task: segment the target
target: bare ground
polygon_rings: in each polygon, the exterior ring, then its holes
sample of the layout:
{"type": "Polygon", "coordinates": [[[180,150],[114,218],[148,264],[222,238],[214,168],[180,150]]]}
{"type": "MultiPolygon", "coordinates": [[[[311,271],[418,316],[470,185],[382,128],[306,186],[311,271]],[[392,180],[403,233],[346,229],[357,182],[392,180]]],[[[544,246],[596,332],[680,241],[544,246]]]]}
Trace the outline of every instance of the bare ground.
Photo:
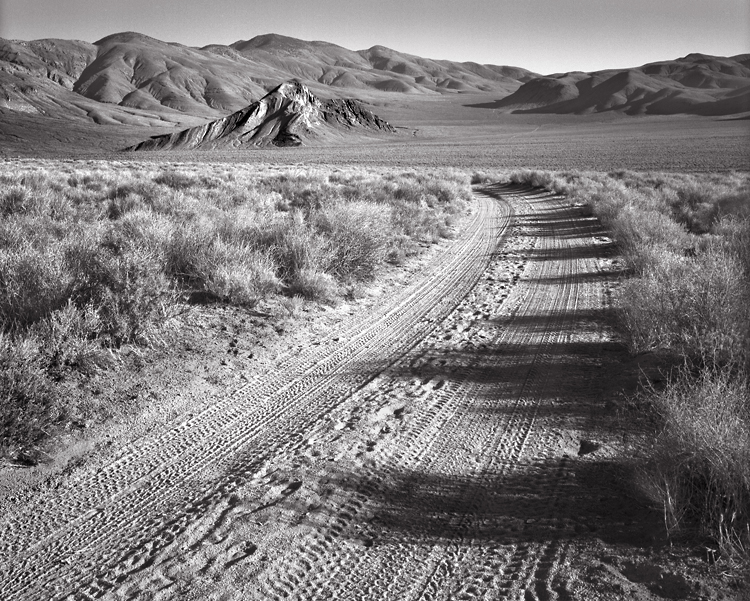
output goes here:
{"type": "MultiPolygon", "coordinates": [[[[628,360],[613,330],[612,291],[620,274],[611,243],[596,221],[564,199],[539,190],[494,186],[477,195],[477,210],[458,238],[401,275],[391,291],[335,313],[323,329],[285,338],[286,352],[269,352],[255,365],[239,362],[238,353],[210,361],[222,378],[191,406],[172,403],[177,418],[157,420],[122,448],[95,451],[87,466],[60,473],[20,502],[3,501],[6,512],[0,524],[0,599],[525,599],[730,599],[742,595],[694,540],[667,540],[660,513],[633,483],[641,440],[640,422],[627,413],[622,392],[632,390],[641,364],[628,360]]],[[[225,330],[221,341],[237,349],[237,339],[225,330]]]]}

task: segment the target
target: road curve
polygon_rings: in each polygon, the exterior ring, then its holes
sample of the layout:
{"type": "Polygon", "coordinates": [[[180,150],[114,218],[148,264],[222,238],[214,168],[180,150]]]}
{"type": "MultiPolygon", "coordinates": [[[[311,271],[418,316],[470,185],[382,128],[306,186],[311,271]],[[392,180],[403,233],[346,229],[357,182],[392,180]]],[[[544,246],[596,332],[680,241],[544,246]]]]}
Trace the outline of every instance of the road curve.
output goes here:
{"type": "Polygon", "coordinates": [[[607,240],[595,219],[551,192],[522,186],[494,185],[475,191],[476,209],[463,231],[413,283],[376,308],[353,316],[327,342],[286,360],[271,377],[252,381],[199,413],[123,448],[117,458],[86,480],[68,483],[0,522],[0,598],[10,600],[63,599],[298,599],[302,600],[579,599],[590,598],[575,563],[577,537],[602,523],[607,492],[576,477],[594,465],[578,457],[576,433],[584,431],[599,387],[597,377],[608,308],[607,240]]]}
{"type": "MultiPolygon", "coordinates": [[[[270,481],[258,477],[284,458],[295,456],[309,445],[310,435],[333,413],[348,404],[437,330],[474,288],[508,233],[513,214],[511,206],[485,195],[477,195],[477,209],[466,228],[425,274],[386,305],[350,321],[323,354],[315,347],[281,364],[274,376],[248,384],[216,402],[201,413],[124,448],[115,460],[84,481],[69,482],[18,513],[5,516],[0,524],[0,599],[80,598],[114,595],[168,552],[190,528],[247,487],[261,494],[270,481]]],[[[280,492],[282,500],[296,495],[300,487],[293,481],[280,492]]]]}
{"type": "MultiPolygon", "coordinates": [[[[448,316],[397,362],[379,372],[369,384],[355,392],[336,412],[336,432],[315,426],[307,436],[311,450],[289,458],[284,479],[305,492],[295,502],[284,502],[288,514],[274,511],[274,529],[261,519],[242,532],[252,551],[231,587],[194,581],[191,590],[230,599],[380,600],[497,599],[534,600],[592,598],[582,587],[574,564],[575,540],[601,518],[595,505],[606,497],[604,489],[576,483],[578,442],[565,437],[586,425],[587,403],[597,393],[595,381],[602,341],[607,337],[599,318],[607,306],[603,256],[609,243],[595,220],[557,195],[524,187],[497,186],[484,189],[487,195],[512,205],[515,223],[492,254],[479,281],[448,316]]],[[[211,533],[224,532],[229,517],[268,509],[256,499],[241,496],[191,534],[195,544],[205,545],[220,564],[240,538],[226,539],[231,544],[209,542],[211,533]]],[[[178,555],[171,555],[153,573],[173,577],[178,555]]],[[[202,564],[207,574],[216,573],[212,565],[202,564]]]]}

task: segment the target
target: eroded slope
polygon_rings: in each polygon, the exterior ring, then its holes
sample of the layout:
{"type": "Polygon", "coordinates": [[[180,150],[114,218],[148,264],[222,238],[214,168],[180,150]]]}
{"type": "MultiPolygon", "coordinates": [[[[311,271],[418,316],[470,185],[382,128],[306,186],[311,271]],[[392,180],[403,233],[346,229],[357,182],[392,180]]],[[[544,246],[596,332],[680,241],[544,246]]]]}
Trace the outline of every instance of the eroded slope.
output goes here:
{"type": "Polygon", "coordinates": [[[296,81],[283,83],[258,101],[226,117],[176,133],[156,136],[132,147],[127,150],[217,149],[247,146],[298,146],[311,140],[319,140],[347,133],[395,133],[395,129],[356,101],[338,99],[322,101],[312,94],[307,87],[296,81]]]}

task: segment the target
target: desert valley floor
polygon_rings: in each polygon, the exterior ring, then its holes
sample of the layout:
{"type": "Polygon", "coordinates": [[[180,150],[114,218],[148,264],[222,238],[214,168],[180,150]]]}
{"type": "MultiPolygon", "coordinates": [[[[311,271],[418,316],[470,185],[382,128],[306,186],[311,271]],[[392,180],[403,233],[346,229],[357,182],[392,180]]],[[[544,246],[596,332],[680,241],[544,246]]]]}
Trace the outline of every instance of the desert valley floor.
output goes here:
{"type": "Polygon", "coordinates": [[[175,126],[156,127],[84,124],[15,113],[12,119],[0,119],[0,157],[15,158],[127,159],[168,162],[233,162],[290,165],[363,165],[407,168],[424,167],[453,167],[471,170],[527,169],[616,171],[620,170],[694,172],[750,170],[750,119],[735,116],[701,117],[690,115],[649,116],[626,116],[612,112],[583,115],[512,114],[475,106],[490,103],[497,96],[484,94],[463,94],[440,98],[402,98],[392,95],[376,95],[369,99],[368,107],[395,126],[398,133],[392,136],[374,136],[369,140],[331,142],[287,148],[254,148],[243,151],[224,151],[120,152],[124,148],[155,135],[175,131],[175,126]]]}

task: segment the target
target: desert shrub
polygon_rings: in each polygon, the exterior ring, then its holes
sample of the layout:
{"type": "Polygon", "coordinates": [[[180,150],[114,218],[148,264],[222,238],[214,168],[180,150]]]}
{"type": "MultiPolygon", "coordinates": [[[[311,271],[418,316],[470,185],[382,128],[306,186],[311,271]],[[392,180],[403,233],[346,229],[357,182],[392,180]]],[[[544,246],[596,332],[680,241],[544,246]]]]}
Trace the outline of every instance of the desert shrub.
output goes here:
{"type": "Polygon", "coordinates": [[[8,189],[0,195],[0,214],[7,216],[13,214],[25,213],[27,211],[28,197],[29,195],[26,189],[20,186],[15,186],[8,189]]]}
{"type": "Polygon", "coordinates": [[[491,182],[496,181],[497,178],[490,175],[484,172],[473,172],[471,176],[470,181],[471,185],[475,185],[491,183],[491,182]]]}
{"type": "Polygon", "coordinates": [[[728,217],[732,217],[744,220],[750,219],[750,192],[745,191],[734,194],[731,193],[721,197],[716,201],[717,209],[717,219],[728,217]]]}
{"type": "Polygon", "coordinates": [[[77,161],[63,164],[55,161],[8,162],[0,174],[0,390],[8,405],[1,410],[6,430],[18,433],[14,441],[35,440],[54,430],[71,410],[62,385],[72,377],[85,381],[94,371],[116,367],[122,345],[147,345],[158,338],[158,326],[176,302],[215,300],[249,307],[276,294],[288,295],[291,308],[303,298],[329,304],[358,282],[372,278],[384,262],[400,263],[419,247],[418,243],[452,235],[455,224],[470,202],[469,176],[458,172],[332,170],[325,168],[283,169],[253,165],[172,164],[163,166],[132,162],[77,161]]]}
{"type": "Polygon", "coordinates": [[[157,184],[161,184],[176,190],[185,190],[197,185],[200,180],[194,175],[172,170],[168,170],[158,174],[158,175],[153,178],[153,182],[157,184]]]}
{"type": "Polygon", "coordinates": [[[326,255],[325,266],[327,272],[342,280],[366,280],[372,278],[376,270],[385,260],[388,253],[393,233],[391,226],[391,211],[388,207],[366,202],[350,202],[330,206],[315,215],[313,221],[315,229],[326,237],[328,248],[326,255]]]}
{"type": "Polygon", "coordinates": [[[331,275],[314,268],[303,268],[295,273],[288,285],[287,289],[291,296],[299,295],[308,300],[313,300],[326,303],[331,302],[338,296],[338,287],[335,280],[331,275]]]}
{"type": "Polygon", "coordinates": [[[217,236],[215,224],[209,220],[196,220],[181,223],[175,226],[165,246],[165,267],[166,273],[182,285],[188,287],[203,288],[208,272],[208,266],[212,260],[210,256],[212,243],[217,236]]]}
{"type": "Polygon", "coordinates": [[[676,253],[681,254],[695,243],[694,237],[673,219],[669,207],[655,196],[651,190],[629,187],[619,180],[605,179],[598,181],[586,178],[576,179],[568,177],[564,185],[570,197],[576,204],[589,206],[593,213],[612,234],[631,269],[638,273],[652,265],[663,254],[676,253]]]}
{"type": "Polygon", "coordinates": [[[120,239],[122,244],[129,247],[146,249],[162,266],[166,265],[166,256],[167,248],[177,225],[168,217],[148,209],[141,209],[128,212],[112,224],[113,238],[120,239]]]}
{"type": "Polygon", "coordinates": [[[64,417],[65,406],[58,403],[58,396],[54,385],[45,372],[46,362],[40,350],[40,344],[35,338],[15,339],[8,335],[0,332],[0,411],[0,454],[17,457],[22,454],[23,449],[35,445],[45,434],[45,426],[64,417]]]}
{"type": "Polygon", "coordinates": [[[67,268],[71,276],[70,299],[78,308],[95,307],[100,320],[99,336],[115,346],[130,342],[147,340],[154,320],[161,310],[161,301],[170,289],[158,257],[143,247],[127,248],[124,240],[95,232],[82,235],[71,241],[65,250],[67,268]]]}
{"type": "Polygon", "coordinates": [[[518,184],[527,184],[535,187],[544,188],[556,192],[563,192],[563,184],[561,178],[554,172],[531,170],[513,171],[508,178],[510,182],[518,184]]]}
{"type": "Polygon", "coordinates": [[[734,257],[744,274],[744,279],[746,283],[750,280],[750,215],[746,218],[739,219],[734,217],[726,217],[720,220],[714,227],[714,233],[716,236],[714,243],[722,245],[723,249],[729,256],[734,257]]]}
{"type": "Polygon", "coordinates": [[[639,352],[662,348],[673,348],[694,362],[720,365],[729,364],[742,365],[746,362],[750,337],[750,299],[742,270],[721,248],[713,248],[695,258],[666,253],[654,259],[639,277],[626,281],[621,290],[623,325],[631,352],[639,352]]]}
{"type": "Polygon", "coordinates": [[[72,284],[70,275],[64,266],[63,258],[59,248],[51,247],[39,249],[26,241],[15,247],[0,248],[0,326],[7,331],[27,327],[65,305],[72,284]]]}
{"type": "Polygon", "coordinates": [[[267,297],[279,289],[280,281],[276,274],[276,266],[269,254],[261,252],[250,246],[240,246],[229,244],[217,238],[213,243],[210,254],[210,262],[205,267],[204,290],[218,298],[239,305],[255,305],[258,301],[267,297]]]}
{"type": "Polygon", "coordinates": [[[307,173],[282,173],[274,176],[262,178],[259,183],[259,188],[262,192],[278,194],[289,207],[300,210],[307,215],[312,211],[322,208],[331,200],[338,196],[339,186],[331,183],[323,174],[307,173]]]}
{"type": "Polygon", "coordinates": [[[110,199],[106,210],[108,218],[112,220],[120,219],[128,213],[144,207],[140,197],[133,194],[126,194],[124,195],[117,195],[110,199]]]}
{"type": "Polygon", "coordinates": [[[395,231],[415,241],[432,242],[440,239],[441,225],[438,216],[431,211],[425,202],[411,202],[402,200],[393,203],[392,222],[395,231]]]}
{"type": "Polygon", "coordinates": [[[304,270],[311,272],[322,272],[327,259],[328,245],[324,237],[313,228],[308,222],[301,211],[295,209],[284,218],[275,220],[266,233],[258,242],[263,247],[267,248],[272,255],[279,270],[279,275],[285,283],[290,284],[296,280],[298,274],[304,270]]]}
{"type": "Polygon", "coordinates": [[[92,305],[79,308],[69,302],[65,307],[50,314],[49,318],[38,322],[31,330],[33,339],[44,341],[44,354],[48,372],[56,378],[63,377],[65,368],[71,368],[88,375],[97,370],[111,366],[114,362],[113,355],[101,346],[97,340],[103,328],[102,320],[97,309],[92,305]]]}
{"type": "Polygon", "coordinates": [[[620,298],[625,336],[632,352],[670,348],[696,364],[713,365],[747,365],[749,358],[750,289],[748,285],[750,244],[750,222],[733,217],[715,219],[706,215],[718,212],[705,206],[719,207],[719,199],[736,197],[736,191],[747,188],[747,179],[731,175],[722,177],[652,174],[620,173],[606,175],[588,174],[575,178],[564,174],[572,200],[589,203],[594,212],[611,232],[635,278],[622,284],[620,298]],[[706,221],[696,225],[704,216],[706,221]]]}
{"type": "Polygon", "coordinates": [[[664,505],[669,527],[677,528],[686,517],[696,517],[730,557],[743,556],[750,547],[750,392],[747,381],[728,369],[703,371],[697,379],[686,370],[662,391],[651,391],[646,400],[660,415],[663,427],[656,442],[653,458],[644,471],[647,486],[664,505]]]}
{"type": "Polygon", "coordinates": [[[280,281],[276,274],[277,268],[271,253],[250,242],[253,237],[227,221],[218,223],[205,219],[182,224],[174,230],[166,250],[166,271],[183,285],[194,291],[204,291],[215,298],[239,304],[254,304],[278,290],[280,281]]]}
{"type": "Polygon", "coordinates": [[[110,344],[117,346],[131,342],[146,343],[151,342],[155,321],[164,314],[163,301],[170,291],[169,283],[159,264],[150,253],[137,249],[125,253],[114,261],[113,277],[110,285],[103,289],[101,296],[97,299],[98,313],[101,321],[100,336],[108,338],[110,344]]]}
{"type": "Polygon", "coordinates": [[[509,180],[566,192],[574,204],[587,204],[612,234],[630,269],[628,278],[621,285],[617,296],[624,338],[632,353],[659,350],[685,362],[685,368],[661,390],[650,388],[640,395],[639,403],[654,408],[659,422],[652,455],[644,470],[644,484],[664,508],[667,526],[676,529],[687,519],[697,519],[719,543],[726,556],[750,563],[750,394],[746,375],[750,367],[750,237],[749,200],[750,176],[743,174],[648,174],[625,171],[607,174],[518,172],[510,175],[509,180]]]}

